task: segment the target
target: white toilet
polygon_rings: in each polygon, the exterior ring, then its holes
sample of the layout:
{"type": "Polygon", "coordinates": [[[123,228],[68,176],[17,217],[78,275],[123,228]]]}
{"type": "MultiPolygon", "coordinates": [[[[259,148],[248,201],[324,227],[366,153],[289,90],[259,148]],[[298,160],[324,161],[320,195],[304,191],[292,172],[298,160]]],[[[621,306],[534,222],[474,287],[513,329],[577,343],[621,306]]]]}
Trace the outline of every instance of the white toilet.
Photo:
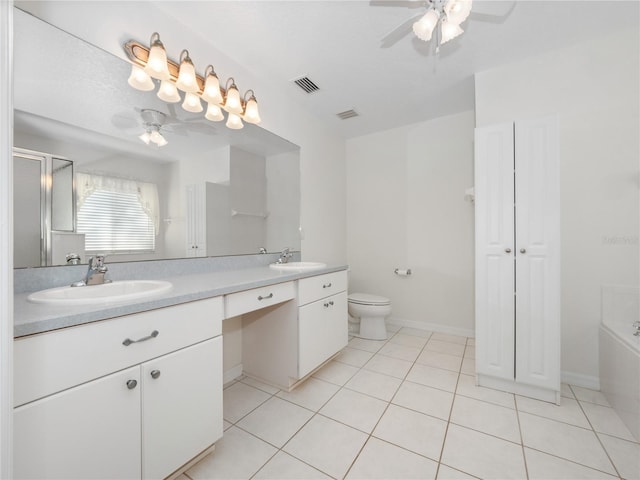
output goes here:
{"type": "Polygon", "coordinates": [[[359,332],[353,332],[352,335],[362,338],[374,340],[387,340],[387,334],[385,322],[385,318],[391,314],[391,303],[389,299],[381,296],[361,293],[352,293],[348,295],[348,312],[350,316],[359,321],[360,325],[359,332]]]}

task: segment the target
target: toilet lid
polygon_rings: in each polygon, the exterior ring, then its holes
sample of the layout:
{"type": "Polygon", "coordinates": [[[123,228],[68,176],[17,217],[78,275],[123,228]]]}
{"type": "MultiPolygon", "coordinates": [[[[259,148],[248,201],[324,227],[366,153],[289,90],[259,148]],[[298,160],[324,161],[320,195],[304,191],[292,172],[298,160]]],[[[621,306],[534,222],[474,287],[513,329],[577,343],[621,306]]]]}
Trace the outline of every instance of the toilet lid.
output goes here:
{"type": "Polygon", "coordinates": [[[362,293],[352,293],[348,295],[348,302],[352,303],[364,305],[390,305],[390,299],[380,296],[362,293]]]}

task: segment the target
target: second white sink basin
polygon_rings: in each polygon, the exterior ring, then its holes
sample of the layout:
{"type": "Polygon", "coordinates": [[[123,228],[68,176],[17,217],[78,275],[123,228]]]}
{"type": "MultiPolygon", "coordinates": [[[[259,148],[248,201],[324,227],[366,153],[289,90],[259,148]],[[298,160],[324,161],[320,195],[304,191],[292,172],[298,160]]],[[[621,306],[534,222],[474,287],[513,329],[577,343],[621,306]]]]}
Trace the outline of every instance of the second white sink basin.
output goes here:
{"type": "Polygon", "coordinates": [[[75,287],[67,286],[38,291],[31,294],[26,298],[29,302],[55,305],[84,305],[134,300],[167,292],[172,288],[172,284],[166,281],[144,280],[130,280],[128,281],[116,281],[99,285],[75,287]]]}
{"type": "Polygon", "coordinates": [[[326,263],[316,262],[304,262],[275,263],[269,264],[270,268],[281,271],[306,270],[313,270],[325,268],[327,266],[326,263]]]}

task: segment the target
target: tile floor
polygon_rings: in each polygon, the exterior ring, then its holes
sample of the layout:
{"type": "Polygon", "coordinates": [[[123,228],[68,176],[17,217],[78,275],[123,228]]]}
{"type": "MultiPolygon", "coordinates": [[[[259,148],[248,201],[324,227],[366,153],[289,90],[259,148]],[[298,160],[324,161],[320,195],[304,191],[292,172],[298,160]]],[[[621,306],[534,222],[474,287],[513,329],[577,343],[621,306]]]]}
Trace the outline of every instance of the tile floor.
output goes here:
{"type": "Polygon", "coordinates": [[[180,480],[221,479],[450,479],[484,478],[507,479],[640,479],[640,447],[600,393],[575,386],[563,385],[561,406],[474,386],[474,339],[391,326],[388,341],[373,341],[353,338],[341,354],[292,392],[288,393],[244,377],[224,387],[225,432],[215,451],[181,476],[180,480]]]}

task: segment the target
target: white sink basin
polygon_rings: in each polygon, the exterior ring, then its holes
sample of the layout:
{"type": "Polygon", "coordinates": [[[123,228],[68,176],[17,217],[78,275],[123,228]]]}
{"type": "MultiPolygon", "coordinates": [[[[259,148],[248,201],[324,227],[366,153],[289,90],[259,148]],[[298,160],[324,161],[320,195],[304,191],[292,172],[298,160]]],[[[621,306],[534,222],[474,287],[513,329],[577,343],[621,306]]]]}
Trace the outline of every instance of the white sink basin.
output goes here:
{"type": "Polygon", "coordinates": [[[290,262],[286,263],[273,263],[268,266],[273,269],[281,271],[311,270],[321,269],[327,267],[326,263],[316,262],[290,262]]]}
{"type": "Polygon", "coordinates": [[[67,286],[44,290],[32,293],[26,299],[31,302],[53,305],[83,305],[134,300],[160,294],[169,291],[172,287],[171,282],[148,280],[131,280],[129,281],[117,281],[100,285],[76,287],[67,286]]]}

